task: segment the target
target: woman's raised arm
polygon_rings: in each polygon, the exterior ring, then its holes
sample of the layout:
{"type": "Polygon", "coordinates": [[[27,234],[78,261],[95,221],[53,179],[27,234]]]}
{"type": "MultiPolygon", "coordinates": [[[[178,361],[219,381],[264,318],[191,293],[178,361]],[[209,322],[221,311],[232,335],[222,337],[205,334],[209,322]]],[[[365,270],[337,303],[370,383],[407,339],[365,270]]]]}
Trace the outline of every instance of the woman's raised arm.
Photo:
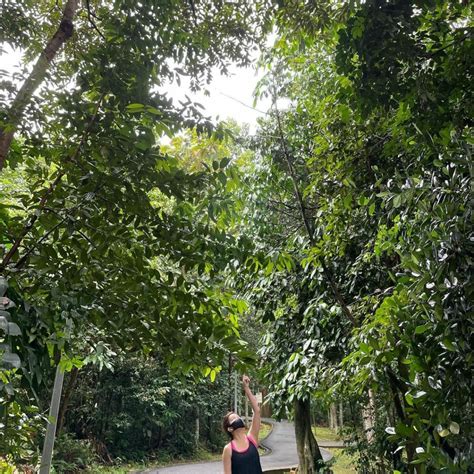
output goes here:
{"type": "Polygon", "coordinates": [[[250,388],[250,379],[248,376],[244,375],[242,380],[245,393],[252,407],[253,413],[252,423],[249,432],[256,442],[258,443],[258,437],[261,423],[260,410],[256,397],[253,394],[250,388]]]}

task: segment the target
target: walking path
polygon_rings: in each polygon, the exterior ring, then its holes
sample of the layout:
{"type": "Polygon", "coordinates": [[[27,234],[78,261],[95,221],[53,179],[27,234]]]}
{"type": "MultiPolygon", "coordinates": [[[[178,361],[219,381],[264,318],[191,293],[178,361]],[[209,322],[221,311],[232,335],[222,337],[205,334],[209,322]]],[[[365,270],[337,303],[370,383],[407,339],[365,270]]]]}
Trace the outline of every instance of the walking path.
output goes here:
{"type": "MultiPolygon", "coordinates": [[[[298,460],[293,423],[286,421],[277,422],[270,419],[262,420],[273,425],[273,429],[269,436],[260,443],[272,452],[261,457],[261,462],[263,471],[293,467],[298,465],[298,460]]],[[[142,471],[138,474],[223,474],[222,461],[216,462],[208,462],[178,465],[167,467],[142,471]]],[[[326,461],[333,457],[331,453],[323,448],[320,449],[324,460],[326,461]]]]}
{"type": "Polygon", "coordinates": [[[344,442],[345,441],[337,440],[331,440],[317,439],[318,446],[321,448],[337,448],[341,449],[347,446],[344,442]]]}

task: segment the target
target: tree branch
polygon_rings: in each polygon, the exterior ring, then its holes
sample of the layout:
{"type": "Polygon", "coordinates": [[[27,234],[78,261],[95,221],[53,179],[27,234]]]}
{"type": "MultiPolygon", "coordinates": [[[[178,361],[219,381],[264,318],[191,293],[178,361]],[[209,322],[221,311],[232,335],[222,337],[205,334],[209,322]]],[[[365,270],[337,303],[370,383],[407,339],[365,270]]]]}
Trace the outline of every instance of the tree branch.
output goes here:
{"type": "Polygon", "coordinates": [[[88,20],[92,26],[102,38],[102,39],[106,41],[105,37],[97,26],[93,19],[94,18],[99,18],[92,11],[90,5],[90,0],[86,0],[86,5],[88,17],[88,20]]]}
{"type": "MultiPolygon", "coordinates": [[[[0,271],[4,270],[10,262],[13,257],[17,252],[23,240],[33,227],[40,216],[46,205],[48,199],[53,192],[58,186],[66,172],[67,168],[64,167],[62,171],[59,172],[57,176],[52,182],[49,187],[43,195],[35,212],[29,219],[18,236],[13,245],[5,256],[0,265],[0,271]]],[[[103,94],[100,98],[95,111],[85,130],[77,147],[72,155],[66,158],[65,163],[71,162],[75,162],[77,159],[96,119],[103,98],[103,94]]]]}
{"type": "Polygon", "coordinates": [[[73,34],[73,22],[78,6],[78,0],[68,0],[64,8],[62,18],[59,27],[40,55],[31,73],[18,92],[9,109],[5,123],[0,126],[0,171],[3,169],[8,152],[15,133],[23,117],[24,112],[29,103],[35,91],[44,80],[48,70],[53,60],[64,43],[68,41],[73,34]]]}
{"type": "MultiPolygon", "coordinates": [[[[279,112],[276,102],[276,97],[274,93],[273,101],[277,122],[278,129],[284,153],[291,179],[292,179],[295,195],[304,225],[312,247],[315,243],[313,230],[306,213],[306,207],[301,193],[299,188],[295,170],[287,147],[279,112]]],[[[322,256],[320,257],[324,275],[328,281],[334,297],[340,306],[345,315],[351,322],[353,326],[357,325],[354,317],[348,305],[346,304],[334,279],[322,256]]]]}

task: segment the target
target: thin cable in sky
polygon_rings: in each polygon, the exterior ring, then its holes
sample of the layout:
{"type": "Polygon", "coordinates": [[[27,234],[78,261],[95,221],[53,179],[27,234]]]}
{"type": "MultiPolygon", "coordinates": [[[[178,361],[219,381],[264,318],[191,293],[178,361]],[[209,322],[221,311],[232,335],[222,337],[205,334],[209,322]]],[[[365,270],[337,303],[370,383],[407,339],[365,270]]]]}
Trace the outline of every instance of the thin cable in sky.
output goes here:
{"type": "Polygon", "coordinates": [[[247,104],[242,101],[227,94],[220,91],[219,92],[220,94],[226,97],[239,103],[244,106],[257,112],[265,115],[269,115],[269,113],[258,109],[247,104]]]}

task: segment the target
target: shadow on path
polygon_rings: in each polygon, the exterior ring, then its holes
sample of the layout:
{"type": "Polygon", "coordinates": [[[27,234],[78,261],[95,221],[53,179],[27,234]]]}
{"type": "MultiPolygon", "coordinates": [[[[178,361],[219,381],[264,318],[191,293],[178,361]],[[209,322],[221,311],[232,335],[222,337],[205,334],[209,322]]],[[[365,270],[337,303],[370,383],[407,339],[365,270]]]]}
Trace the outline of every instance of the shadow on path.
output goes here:
{"type": "MultiPolygon", "coordinates": [[[[272,431],[268,437],[263,440],[260,444],[272,451],[261,457],[261,462],[263,471],[273,470],[281,468],[290,468],[298,465],[298,459],[296,447],[296,443],[293,423],[286,421],[277,422],[270,419],[263,419],[262,421],[274,425],[272,431]]],[[[223,470],[221,461],[215,462],[207,462],[178,465],[141,471],[136,474],[222,474],[223,470]]],[[[321,452],[325,461],[331,459],[332,455],[329,451],[321,448],[321,452]]]]}

